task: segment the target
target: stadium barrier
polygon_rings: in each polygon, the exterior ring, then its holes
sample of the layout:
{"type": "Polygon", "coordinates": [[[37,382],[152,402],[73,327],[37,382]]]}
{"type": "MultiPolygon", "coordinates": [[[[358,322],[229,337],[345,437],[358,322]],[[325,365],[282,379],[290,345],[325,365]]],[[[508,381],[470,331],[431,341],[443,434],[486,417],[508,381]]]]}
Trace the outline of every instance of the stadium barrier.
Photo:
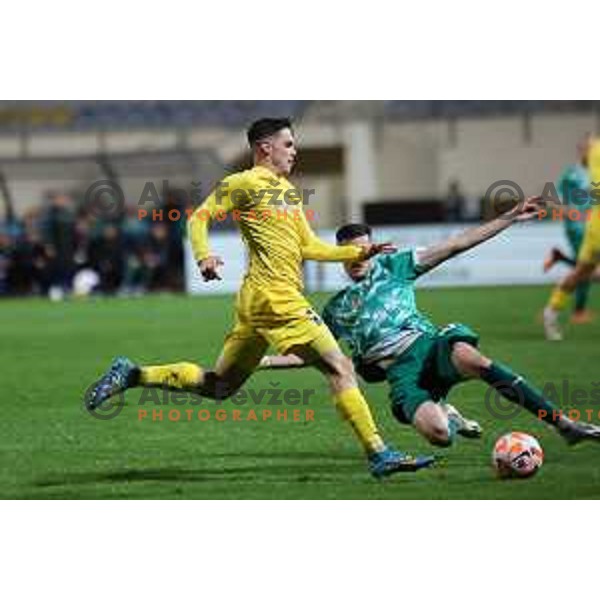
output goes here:
{"type": "MultiPolygon", "coordinates": [[[[556,282],[559,274],[564,273],[564,267],[558,265],[551,273],[542,273],[542,262],[550,247],[556,245],[568,249],[561,222],[546,223],[532,222],[515,225],[495,238],[449,261],[421,278],[417,287],[445,287],[550,284],[556,282]]],[[[186,275],[186,288],[189,294],[222,294],[235,293],[240,287],[246,264],[245,249],[238,231],[228,232],[216,232],[211,235],[210,242],[213,253],[222,257],[225,263],[221,281],[203,282],[193,259],[189,242],[185,241],[186,275]]],[[[423,247],[443,240],[466,229],[465,224],[442,224],[438,225],[427,225],[380,227],[375,228],[375,238],[380,241],[392,240],[401,248],[412,247],[423,247]]],[[[340,265],[336,263],[317,263],[309,260],[305,265],[305,281],[307,291],[335,291],[346,285],[348,281],[340,265]]],[[[317,235],[326,241],[335,243],[335,232],[331,230],[319,230],[317,235]]]]}

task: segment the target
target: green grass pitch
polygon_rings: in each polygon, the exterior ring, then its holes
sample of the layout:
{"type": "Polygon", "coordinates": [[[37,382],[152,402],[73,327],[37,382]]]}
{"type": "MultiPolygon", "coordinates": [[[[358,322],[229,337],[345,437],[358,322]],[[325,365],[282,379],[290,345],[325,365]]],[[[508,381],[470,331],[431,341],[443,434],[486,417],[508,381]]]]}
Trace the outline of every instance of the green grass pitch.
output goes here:
{"type": "MultiPolygon", "coordinates": [[[[435,468],[415,474],[399,474],[381,483],[371,478],[350,428],[337,417],[324,380],[313,370],[262,372],[254,376],[246,387],[315,389],[309,408],[315,411],[314,422],[260,421],[260,410],[284,408],[259,406],[259,421],[216,421],[210,401],[194,408],[194,421],[169,422],[166,418],[161,422],[138,418],[138,408],[157,408],[150,404],[139,407],[140,392],[129,392],[123,412],[111,421],[94,420],[82,409],[81,396],[86,387],[108,364],[114,355],[125,354],[142,363],[174,362],[187,359],[212,364],[232,319],[232,298],[153,297],[133,300],[109,299],[55,303],[39,300],[3,301],[0,305],[2,408],[0,416],[0,496],[4,498],[373,498],[600,498],[600,446],[589,442],[570,450],[554,432],[524,413],[509,421],[496,421],[484,407],[485,386],[472,382],[454,389],[450,400],[486,430],[481,440],[459,440],[452,449],[432,449],[409,428],[396,423],[390,413],[385,385],[366,386],[367,395],[387,440],[399,448],[415,452],[433,451],[440,458],[435,468]],[[539,438],[546,453],[544,468],[531,480],[497,481],[490,467],[490,453],[496,437],[510,430],[528,431],[539,438]],[[205,407],[214,415],[206,423],[195,419],[196,412],[205,407]]],[[[421,307],[439,324],[462,320],[481,334],[484,353],[508,363],[540,385],[553,381],[560,390],[564,381],[589,392],[598,378],[600,322],[588,327],[570,327],[564,344],[547,344],[542,337],[537,315],[549,292],[545,287],[524,288],[424,290],[418,292],[421,307]]],[[[594,408],[596,416],[600,407],[584,403],[579,408],[594,408]]],[[[326,296],[316,296],[313,301],[320,307],[326,296]]],[[[245,416],[252,405],[238,407],[245,416]]]]}

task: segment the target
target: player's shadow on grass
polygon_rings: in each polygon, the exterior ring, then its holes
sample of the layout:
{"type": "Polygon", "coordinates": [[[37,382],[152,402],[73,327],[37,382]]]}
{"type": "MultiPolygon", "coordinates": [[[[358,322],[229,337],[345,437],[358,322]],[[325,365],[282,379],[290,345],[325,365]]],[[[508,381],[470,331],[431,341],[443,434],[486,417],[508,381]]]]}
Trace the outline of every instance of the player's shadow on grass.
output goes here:
{"type": "Polygon", "coordinates": [[[321,481],[331,479],[347,478],[350,471],[360,473],[360,462],[354,457],[345,456],[327,457],[316,453],[272,455],[273,454],[217,454],[214,458],[257,459],[259,463],[246,466],[230,466],[190,469],[178,467],[144,468],[127,468],[104,471],[63,473],[38,479],[34,483],[36,487],[51,487],[105,483],[127,483],[160,481],[181,482],[250,481],[255,481],[258,476],[264,480],[275,480],[291,482],[321,481]],[[290,460],[284,464],[272,464],[274,458],[284,458],[290,460]]]}

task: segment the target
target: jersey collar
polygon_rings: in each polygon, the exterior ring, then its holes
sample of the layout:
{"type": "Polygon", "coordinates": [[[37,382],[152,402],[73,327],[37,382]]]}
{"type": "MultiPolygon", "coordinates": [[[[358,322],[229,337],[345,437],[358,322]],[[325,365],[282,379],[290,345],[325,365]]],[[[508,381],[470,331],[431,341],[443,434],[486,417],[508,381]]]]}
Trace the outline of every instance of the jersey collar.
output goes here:
{"type": "Polygon", "coordinates": [[[275,179],[279,182],[284,178],[276,174],[271,170],[261,165],[254,165],[253,170],[259,174],[271,179],[275,179]]]}

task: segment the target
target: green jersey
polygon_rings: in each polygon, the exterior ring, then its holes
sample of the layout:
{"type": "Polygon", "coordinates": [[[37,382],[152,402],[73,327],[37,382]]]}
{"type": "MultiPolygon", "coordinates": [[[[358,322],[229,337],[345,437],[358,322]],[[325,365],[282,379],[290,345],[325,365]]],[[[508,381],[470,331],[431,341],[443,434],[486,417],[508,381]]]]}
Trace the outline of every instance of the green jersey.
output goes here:
{"type": "Polygon", "coordinates": [[[347,344],[355,362],[362,363],[370,363],[392,355],[397,355],[409,348],[415,340],[424,333],[435,333],[437,329],[430,320],[419,312],[416,306],[414,286],[416,279],[427,270],[417,263],[414,249],[387,255],[381,255],[372,260],[369,272],[363,280],[352,284],[337,293],[326,305],[323,312],[323,318],[335,337],[347,344]]]}
{"type": "MultiPolygon", "coordinates": [[[[557,189],[561,200],[564,206],[570,209],[575,209],[584,212],[591,208],[590,202],[591,202],[590,192],[591,184],[590,177],[587,169],[582,164],[573,164],[565,168],[560,177],[557,183],[557,189]]],[[[585,225],[584,219],[579,220],[566,218],[564,222],[567,229],[583,229],[585,225]]]]}

